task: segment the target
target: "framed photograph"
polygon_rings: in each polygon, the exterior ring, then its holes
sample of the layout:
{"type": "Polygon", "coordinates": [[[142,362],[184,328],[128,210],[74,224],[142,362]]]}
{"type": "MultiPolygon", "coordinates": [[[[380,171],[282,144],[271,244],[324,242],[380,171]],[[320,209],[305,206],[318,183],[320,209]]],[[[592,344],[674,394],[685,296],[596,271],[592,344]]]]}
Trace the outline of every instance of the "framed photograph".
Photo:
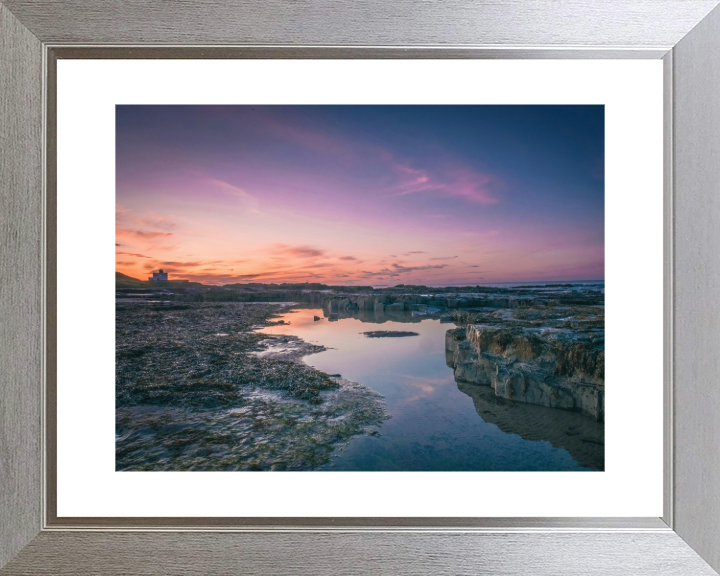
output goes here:
{"type": "Polygon", "coordinates": [[[714,300],[720,277],[713,255],[720,132],[720,9],[715,1],[612,4],[500,2],[421,7],[412,3],[300,11],[287,5],[226,3],[175,9],[161,3],[43,4],[14,0],[0,3],[2,133],[2,330],[0,564],[4,573],[409,573],[454,572],[566,574],[716,574],[720,568],[719,431],[714,300]]]}

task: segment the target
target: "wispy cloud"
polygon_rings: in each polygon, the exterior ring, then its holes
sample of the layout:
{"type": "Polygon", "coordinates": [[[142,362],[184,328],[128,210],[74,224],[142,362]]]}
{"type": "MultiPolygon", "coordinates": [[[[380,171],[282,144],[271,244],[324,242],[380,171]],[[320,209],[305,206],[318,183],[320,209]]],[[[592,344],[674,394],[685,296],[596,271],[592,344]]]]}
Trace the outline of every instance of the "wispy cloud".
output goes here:
{"type": "Polygon", "coordinates": [[[166,271],[177,274],[185,274],[195,272],[195,269],[202,267],[220,265],[224,268],[226,263],[219,261],[190,261],[162,260],[154,259],[143,264],[143,269],[148,270],[162,268],[166,271]]]}
{"type": "Polygon", "coordinates": [[[259,203],[257,198],[242,188],[220,179],[211,177],[209,177],[200,182],[202,184],[219,189],[253,207],[256,207],[259,203]]]}
{"type": "Polygon", "coordinates": [[[188,262],[168,261],[160,262],[160,265],[167,266],[191,267],[201,266],[209,264],[205,262],[188,262]]]}
{"type": "MultiPolygon", "coordinates": [[[[538,141],[519,166],[517,153],[493,132],[483,129],[483,107],[437,107],[430,115],[419,107],[353,107],[344,112],[342,107],[220,106],[221,117],[205,107],[187,108],[193,120],[185,122],[185,108],[148,109],[125,129],[133,138],[118,139],[116,237],[118,271],[142,276],[144,265],[172,270],[173,277],[213,283],[307,281],[360,284],[363,278],[379,279],[376,284],[390,283],[438,284],[486,275],[489,281],[542,277],[551,266],[567,265],[552,274],[579,276],[585,262],[602,262],[603,230],[601,193],[602,147],[583,148],[581,158],[551,156],[551,147],[538,141]],[[581,243],[575,237],[585,228],[595,236],[581,243]],[[145,145],[136,136],[150,133],[153,146],[145,145]]],[[[536,137],[530,123],[514,135],[519,142],[536,137]]]]}
{"type": "Polygon", "coordinates": [[[147,256],[139,254],[124,252],[118,252],[115,254],[120,255],[125,255],[142,258],[152,258],[149,256],[147,256]]]}
{"type": "Polygon", "coordinates": [[[121,228],[119,226],[116,230],[116,236],[121,238],[125,237],[146,238],[144,239],[159,238],[164,238],[172,236],[174,234],[170,232],[148,231],[149,230],[121,228]]]}
{"type": "Polygon", "coordinates": [[[297,258],[316,258],[326,256],[326,251],[309,246],[292,246],[285,244],[278,243],[278,244],[273,245],[272,250],[274,253],[297,258]]]}
{"type": "Polygon", "coordinates": [[[406,273],[423,270],[442,269],[448,266],[444,264],[440,265],[428,265],[422,266],[406,267],[396,263],[392,264],[392,268],[396,270],[399,273],[406,273]]]}
{"type": "Polygon", "coordinates": [[[276,109],[260,106],[244,110],[240,117],[227,107],[212,107],[213,112],[221,114],[231,122],[242,127],[244,131],[250,130],[261,134],[310,151],[320,155],[351,161],[357,157],[356,149],[358,143],[349,138],[331,134],[326,130],[321,130],[295,116],[284,116],[276,109]]]}
{"type": "Polygon", "coordinates": [[[155,228],[166,231],[175,228],[176,222],[169,218],[161,216],[150,215],[136,220],[141,224],[147,227],[151,228],[155,228]]]}
{"type": "Polygon", "coordinates": [[[448,266],[444,264],[440,265],[431,265],[407,267],[397,263],[395,263],[389,268],[384,268],[378,271],[363,271],[360,273],[362,278],[366,278],[375,277],[380,278],[384,277],[391,278],[395,278],[408,273],[419,271],[441,269],[448,266]]]}
{"type": "Polygon", "coordinates": [[[177,223],[174,218],[163,215],[159,215],[151,211],[146,211],[139,213],[118,203],[115,210],[116,218],[116,225],[121,228],[130,229],[157,229],[167,231],[175,227],[177,223]]]}
{"type": "Polygon", "coordinates": [[[459,197],[471,202],[486,205],[496,204],[499,200],[494,190],[500,187],[501,181],[495,176],[477,171],[467,167],[456,167],[438,171],[414,168],[408,164],[395,164],[394,169],[400,182],[393,187],[390,196],[402,196],[421,193],[427,193],[445,196],[459,197]]]}

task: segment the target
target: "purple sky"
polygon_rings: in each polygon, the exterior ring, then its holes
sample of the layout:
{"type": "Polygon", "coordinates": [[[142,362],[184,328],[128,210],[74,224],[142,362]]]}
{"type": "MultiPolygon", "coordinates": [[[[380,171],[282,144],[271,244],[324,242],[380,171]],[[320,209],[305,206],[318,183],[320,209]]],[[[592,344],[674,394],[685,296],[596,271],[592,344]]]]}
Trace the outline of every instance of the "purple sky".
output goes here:
{"type": "Polygon", "coordinates": [[[171,276],[216,284],[243,282],[322,282],[332,284],[480,284],[511,281],[604,280],[604,110],[602,106],[117,106],[116,269],[143,280],[151,270],[165,269],[171,276]]]}

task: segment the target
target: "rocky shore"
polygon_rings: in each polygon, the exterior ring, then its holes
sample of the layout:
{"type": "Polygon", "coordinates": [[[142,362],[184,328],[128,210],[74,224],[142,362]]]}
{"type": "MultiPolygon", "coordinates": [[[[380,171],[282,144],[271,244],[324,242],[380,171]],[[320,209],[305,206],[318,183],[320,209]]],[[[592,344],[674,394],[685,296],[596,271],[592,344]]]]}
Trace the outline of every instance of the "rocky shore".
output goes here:
{"type": "MultiPolygon", "coordinates": [[[[392,288],[261,285],[157,287],[145,291],[118,286],[117,379],[118,469],[315,469],[327,462],[331,452],[356,435],[374,434],[387,416],[382,398],[365,386],[315,370],[302,362],[302,357],[320,349],[294,336],[271,336],[257,331],[260,326],[272,326],[279,306],[268,302],[300,303],[299,307],[321,308],[328,322],[351,317],[374,325],[389,322],[417,323],[432,317],[450,325],[445,336],[445,357],[460,391],[469,396],[482,419],[529,440],[544,440],[567,449],[578,463],[593,469],[604,469],[604,286],[571,284],[506,288],[398,286],[392,288]],[[122,304],[147,299],[144,306],[122,304]],[[168,367],[160,375],[153,367],[168,367]]],[[[411,336],[416,332],[380,331],[362,332],[367,337],[411,336]]]]}
{"type": "Polygon", "coordinates": [[[275,304],[219,303],[120,303],[116,305],[116,470],[313,470],[329,462],[332,453],[357,435],[374,435],[388,416],[382,396],[362,384],[326,374],[302,362],[302,357],[326,349],[293,336],[275,336],[261,332],[262,328],[280,324],[273,319],[283,308],[275,304]]]}
{"type": "MultiPolygon", "coordinates": [[[[604,422],[604,296],[602,284],[588,285],[569,283],[511,287],[435,287],[404,285],[384,288],[327,286],[319,284],[242,284],[217,287],[204,285],[153,287],[153,298],[162,298],[172,302],[295,302],[322,308],[325,316],[330,322],[351,316],[365,322],[380,324],[388,321],[419,322],[428,317],[436,317],[459,327],[448,331],[445,344],[448,365],[453,369],[457,381],[491,387],[497,396],[510,400],[579,412],[600,422],[604,422]]],[[[133,299],[151,295],[118,283],[118,297],[133,299]]]]}
{"type": "Polygon", "coordinates": [[[475,292],[437,293],[400,293],[396,290],[367,294],[329,294],[322,298],[323,310],[330,320],[346,317],[354,317],[367,322],[380,323],[388,321],[417,322],[429,316],[439,317],[443,321],[452,321],[457,327],[447,331],[445,344],[447,365],[453,369],[456,381],[481,386],[489,386],[497,397],[513,401],[578,412],[600,423],[604,422],[604,294],[598,289],[548,285],[528,288],[506,289],[485,289],[478,287],[475,292]]]}
{"type": "Polygon", "coordinates": [[[579,412],[599,422],[604,422],[604,309],[600,306],[535,306],[516,309],[505,309],[475,313],[455,313],[453,317],[460,327],[447,331],[445,344],[447,365],[452,368],[457,381],[491,388],[496,396],[514,401],[579,412]]]}
{"type": "Polygon", "coordinates": [[[566,286],[548,285],[513,289],[476,287],[454,292],[421,293],[417,290],[386,290],[355,294],[328,294],[320,298],[325,315],[331,320],[350,316],[373,323],[389,321],[417,322],[431,315],[459,326],[447,331],[445,344],[447,364],[454,370],[456,381],[481,386],[490,386],[498,398],[578,412],[599,422],[604,422],[604,294],[600,289],[566,286]]]}

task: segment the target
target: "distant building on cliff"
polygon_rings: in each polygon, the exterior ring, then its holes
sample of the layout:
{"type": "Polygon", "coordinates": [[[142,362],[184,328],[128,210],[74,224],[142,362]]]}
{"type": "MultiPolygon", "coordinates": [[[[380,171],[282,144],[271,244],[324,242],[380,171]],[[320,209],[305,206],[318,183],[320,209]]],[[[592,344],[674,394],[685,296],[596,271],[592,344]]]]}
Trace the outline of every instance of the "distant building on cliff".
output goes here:
{"type": "Polygon", "coordinates": [[[164,281],[168,281],[168,273],[164,272],[161,268],[158,272],[153,272],[151,277],[148,278],[149,281],[159,282],[164,281]]]}

